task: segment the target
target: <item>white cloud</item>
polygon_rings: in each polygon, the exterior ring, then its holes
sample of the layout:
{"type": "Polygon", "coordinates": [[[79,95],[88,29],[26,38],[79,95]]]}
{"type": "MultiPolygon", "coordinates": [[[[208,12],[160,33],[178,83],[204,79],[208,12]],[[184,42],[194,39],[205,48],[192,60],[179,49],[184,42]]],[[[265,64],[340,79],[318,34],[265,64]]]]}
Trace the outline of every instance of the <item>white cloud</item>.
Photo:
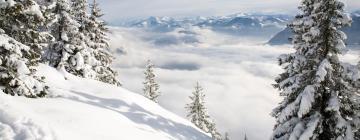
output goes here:
{"type": "MultiPolygon", "coordinates": [[[[227,36],[223,34],[215,33],[210,30],[195,28],[191,31],[198,33],[200,44],[185,44],[181,43],[167,46],[155,46],[151,40],[157,39],[160,36],[172,35],[173,36],[182,36],[175,31],[164,34],[143,31],[139,29],[119,28],[111,28],[112,32],[111,38],[111,42],[113,49],[120,48],[125,48],[126,55],[117,54],[117,59],[114,64],[120,75],[119,77],[123,82],[124,87],[129,89],[138,93],[142,93],[143,71],[147,59],[151,59],[158,66],[156,72],[162,94],[160,98],[160,104],[164,107],[177,114],[185,117],[185,104],[189,102],[188,96],[191,95],[194,85],[198,81],[204,86],[206,94],[206,99],[210,114],[214,117],[218,126],[222,132],[229,131],[232,139],[242,139],[245,133],[253,140],[261,140],[268,139],[272,132],[274,120],[269,114],[272,110],[280,101],[277,90],[272,87],[274,83],[274,79],[282,70],[277,64],[277,57],[281,54],[292,52],[293,50],[287,46],[279,47],[256,45],[260,41],[246,38],[227,36]],[[143,41],[145,37],[147,41],[143,41]]],[[[358,52],[352,52],[341,59],[354,63],[358,62],[358,52]]]]}
{"type": "Polygon", "coordinates": [[[254,45],[244,45],[254,43],[239,43],[245,40],[232,38],[214,33],[208,30],[194,29],[202,37],[202,44],[196,44],[197,47],[186,44],[179,44],[175,46],[161,47],[154,46],[153,44],[142,40],[142,36],[157,37],[152,34],[135,29],[129,29],[119,28],[113,29],[112,42],[112,47],[118,47],[123,46],[128,54],[118,56],[115,65],[120,74],[120,78],[123,82],[124,87],[142,94],[143,68],[147,59],[152,59],[157,66],[162,68],[157,68],[156,71],[160,85],[160,89],[163,95],[160,98],[160,104],[166,108],[184,117],[185,117],[185,104],[189,102],[188,97],[192,92],[194,84],[198,81],[204,86],[207,97],[206,98],[210,114],[214,117],[219,128],[222,132],[229,131],[233,139],[242,139],[245,133],[252,139],[257,140],[267,139],[272,131],[274,120],[268,115],[280,100],[277,92],[271,85],[275,76],[282,71],[276,62],[276,58],[281,54],[290,52],[292,50],[284,46],[279,48],[254,45]],[[197,68],[191,69],[184,69],[184,66],[194,66],[197,68]],[[164,65],[173,64],[165,68],[164,65]]]}

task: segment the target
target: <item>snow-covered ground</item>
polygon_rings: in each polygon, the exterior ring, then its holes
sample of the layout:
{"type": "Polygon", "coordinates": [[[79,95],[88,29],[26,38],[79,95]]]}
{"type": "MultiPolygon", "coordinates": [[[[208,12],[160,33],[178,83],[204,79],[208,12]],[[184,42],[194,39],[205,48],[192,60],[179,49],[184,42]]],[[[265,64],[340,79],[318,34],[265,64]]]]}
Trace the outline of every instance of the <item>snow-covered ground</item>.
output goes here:
{"type": "Polygon", "coordinates": [[[46,80],[51,88],[51,98],[37,99],[30,99],[22,97],[13,97],[0,93],[0,139],[3,140],[142,140],[146,139],[157,140],[167,140],[171,139],[186,140],[209,140],[210,138],[186,120],[168,111],[139,95],[124,89],[95,81],[80,78],[67,74],[62,73],[54,69],[44,65],[40,65],[38,74],[48,77],[46,80]]]}
{"type": "MultiPolygon", "coordinates": [[[[147,59],[151,59],[158,66],[156,72],[162,94],[159,101],[162,106],[185,118],[186,112],[184,108],[186,103],[190,103],[188,97],[191,93],[196,82],[199,81],[205,89],[206,101],[211,116],[213,116],[221,132],[229,132],[232,139],[243,139],[245,134],[252,140],[263,140],[269,138],[273,129],[274,119],[269,115],[274,107],[279,103],[281,99],[278,95],[278,91],[271,86],[275,83],[274,78],[283,71],[277,63],[277,58],[280,54],[289,53],[293,51],[290,46],[273,46],[263,45],[262,40],[235,37],[213,32],[209,30],[195,28],[190,30],[193,34],[192,38],[199,40],[197,43],[187,43],[181,40],[184,34],[176,31],[164,34],[155,33],[131,28],[111,28],[111,42],[117,59],[113,65],[120,73],[119,79],[123,81],[124,87],[138,93],[142,93],[143,71],[147,59]],[[179,40],[174,43],[159,46],[156,42],[159,38],[164,39],[169,38],[179,40]]],[[[343,58],[349,62],[356,62],[357,58],[356,52],[352,52],[343,58]]]]}

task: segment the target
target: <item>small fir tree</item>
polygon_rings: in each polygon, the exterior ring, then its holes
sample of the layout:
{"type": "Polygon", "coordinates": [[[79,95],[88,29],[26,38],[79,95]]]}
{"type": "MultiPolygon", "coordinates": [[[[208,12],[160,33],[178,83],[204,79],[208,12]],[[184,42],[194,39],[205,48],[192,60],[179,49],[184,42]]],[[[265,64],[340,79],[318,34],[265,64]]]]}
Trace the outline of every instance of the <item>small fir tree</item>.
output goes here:
{"type": "Polygon", "coordinates": [[[192,102],[189,104],[187,104],[186,109],[188,110],[188,114],[187,117],[189,117],[192,123],[196,125],[199,128],[205,131],[206,132],[208,132],[207,124],[209,124],[208,122],[210,118],[210,117],[207,112],[207,110],[205,106],[205,100],[204,102],[205,95],[203,92],[203,88],[201,87],[199,83],[197,83],[195,87],[195,90],[189,98],[190,98],[192,102]]]}
{"type": "Polygon", "coordinates": [[[149,60],[148,60],[145,72],[144,71],[145,76],[144,87],[143,92],[144,90],[144,96],[149,99],[157,103],[158,103],[158,98],[160,94],[159,90],[159,86],[156,82],[155,79],[154,68],[154,64],[149,60]]]}
{"type": "Polygon", "coordinates": [[[205,95],[203,92],[203,88],[201,87],[199,83],[197,83],[195,87],[195,91],[191,94],[194,94],[188,98],[190,98],[192,102],[189,104],[187,104],[186,109],[188,110],[188,114],[187,116],[193,124],[202,130],[206,132],[211,134],[212,138],[215,140],[220,140],[222,139],[220,134],[217,132],[215,124],[211,119],[209,115],[205,106],[205,100],[204,102],[205,95]]]}

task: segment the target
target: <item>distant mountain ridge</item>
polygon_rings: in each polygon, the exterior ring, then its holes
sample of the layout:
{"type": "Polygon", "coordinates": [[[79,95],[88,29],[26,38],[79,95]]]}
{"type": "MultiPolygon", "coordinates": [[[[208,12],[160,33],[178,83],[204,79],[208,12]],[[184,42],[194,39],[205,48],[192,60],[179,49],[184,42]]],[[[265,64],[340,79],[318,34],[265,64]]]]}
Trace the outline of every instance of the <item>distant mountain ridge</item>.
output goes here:
{"type": "MultiPolygon", "coordinates": [[[[352,25],[350,27],[346,27],[342,29],[347,35],[348,39],[346,40],[346,44],[351,47],[354,46],[360,46],[360,11],[356,11],[351,14],[353,21],[352,25]]],[[[291,38],[293,35],[293,34],[290,28],[286,28],[277,34],[272,38],[270,40],[268,43],[268,44],[273,45],[282,45],[291,44],[291,38]]]]}
{"type": "Polygon", "coordinates": [[[286,25],[291,18],[290,16],[282,15],[273,15],[251,14],[236,14],[230,16],[210,18],[206,20],[203,22],[196,24],[196,26],[203,27],[205,27],[213,29],[214,31],[218,31],[232,34],[242,36],[260,36],[269,37],[280,30],[285,29],[286,25]]]}
{"type": "Polygon", "coordinates": [[[240,36],[266,36],[270,38],[272,36],[278,32],[284,29],[291,16],[283,15],[276,15],[254,14],[247,14],[242,13],[226,16],[200,17],[183,18],[179,19],[168,17],[150,17],[146,19],[140,20],[131,21],[123,25],[130,27],[143,28],[154,31],[161,32],[169,32],[174,30],[178,28],[185,28],[194,27],[207,28],[219,32],[240,36]]]}

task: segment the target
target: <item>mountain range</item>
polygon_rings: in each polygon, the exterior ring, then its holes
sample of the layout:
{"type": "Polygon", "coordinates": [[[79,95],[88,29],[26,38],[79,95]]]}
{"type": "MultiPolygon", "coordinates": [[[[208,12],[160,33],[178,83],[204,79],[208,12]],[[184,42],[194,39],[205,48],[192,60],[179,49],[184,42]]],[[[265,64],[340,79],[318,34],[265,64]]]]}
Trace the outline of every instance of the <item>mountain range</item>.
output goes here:
{"type": "MultiPolygon", "coordinates": [[[[221,33],[237,37],[248,37],[261,39],[271,45],[282,45],[291,44],[290,40],[292,33],[290,29],[285,26],[292,20],[293,16],[289,15],[271,14],[255,14],[240,13],[226,16],[196,17],[179,18],[167,17],[150,17],[145,19],[133,20],[122,23],[121,25],[126,27],[139,28],[153,33],[157,36],[155,41],[151,40],[159,45],[164,45],[175,44],[179,42],[186,43],[195,43],[199,42],[196,31],[194,33],[193,26],[202,29],[208,29],[218,33],[221,33]],[[164,34],[164,33],[176,32],[185,37],[176,37],[172,34],[164,34]]],[[[360,45],[360,11],[356,11],[351,14],[353,22],[351,27],[346,27],[342,29],[348,36],[346,42],[348,46],[356,46],[360,45]]]]}
{"type": "Polygon", "coordinates": [[[127,27],[131,27],[142,28],[158,32],[169,32],[174,30],[180,28],[186,29],[190,27],[197,27],[210,29],[214,31],[232,35],[243,36],[249,36],[270,37],[285,28],[287,23],[291,16],[283,15],[276,15],[254,14],[246,14],[242,13],[240,14],[235,14],[227,16],[198,17],[183,18],[179,19],[168,17],[150,17],[146,19],[138,20],[131,21],[124,24],[127,27]]]}
{"type": "MultiPolygon", "coordinates": [[[[346,44],[351,47],[360,46],[360,11],[359,11],[351,13],[351,16],[353,20],[352,25],[349,27],[345,27],[342,29],[341,30],[345,32],[347,35],[347,37],[346,44]]],[[[268,44],[273,45],[282,45],[291,44],[291,38],[293,34],[290,28],[286,28],[277,34],[272,38],[270,40],[268,43],[268,44]]]]}

